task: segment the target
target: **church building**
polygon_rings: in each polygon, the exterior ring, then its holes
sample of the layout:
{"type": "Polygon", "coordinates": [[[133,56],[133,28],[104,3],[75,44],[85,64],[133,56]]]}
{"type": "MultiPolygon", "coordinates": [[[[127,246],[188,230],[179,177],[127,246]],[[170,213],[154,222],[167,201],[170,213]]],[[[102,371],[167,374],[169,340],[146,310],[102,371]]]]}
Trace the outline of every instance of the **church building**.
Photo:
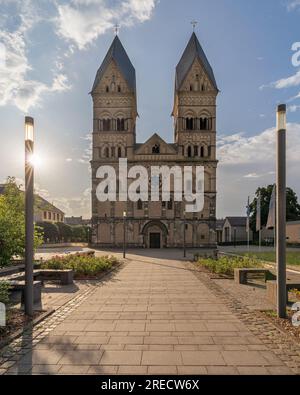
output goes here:
{"type": "Polygon", "coordinates": [[[136,80],[135,70],[117,34],[116,35],[97,73],[91,93],[93,101],[93,155],[91,163],[92,173],[92,244],[101,248],[122,247],[125,229],[127,247],[155,248],[182,247],[184,237],[187,247],[216,247],[216,241],[216,99],[219,92],[213,71],[195,33],[193,33],[176,68],[175,83],[174,106],[172,114],[174,121],[174,133],[173,142],[168,143],[155,133],[145,143],[137,143],[136,121],[138,114],[136,80]],[[119,158],[127,158],[129,166],[143,165],[147,168],[154,166],[203,166],[205,171],[204,189],[205,189],[204,207],[201,212],[185,213],[185,202],[175,201],[171,182],[171,199],[167,201],[150,201],[101,202],[97,199],[96,190],[100,181],[96,176],[97,170],[100,166],[107,165],[113,166],[117,171],[119,164],[119,158]]]}

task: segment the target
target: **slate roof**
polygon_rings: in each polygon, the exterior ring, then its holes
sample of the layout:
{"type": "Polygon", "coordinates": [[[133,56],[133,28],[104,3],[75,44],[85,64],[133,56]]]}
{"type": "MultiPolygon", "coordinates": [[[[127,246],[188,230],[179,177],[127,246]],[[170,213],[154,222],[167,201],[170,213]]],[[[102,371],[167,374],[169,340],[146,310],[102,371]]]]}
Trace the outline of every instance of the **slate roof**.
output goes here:
{"type": "MultiPolygon", "coordinates": [[[[35,202],[34,200],[35,209],[45,210],[50,211],[64,215],[64,212],[37,194],[35,194],[34,196],[35,202]]],[[[3,195],[5,191],[5,184],[0,184],[0,195],[3,195]]],[[[20,191],[23,193],[24,195],[24,191],[20,191]]]]}
{"type": "Polygon", "coordinates": [[[247,217],[226,217],[226,218],[229,222],[231,226],[236,227],[245,227],[247,223],[247,217]]]}
{"type": "Polygon", "coordinates": [[[121,42],[118,36],[116,35],[97,73],[91,93],[95,90],[99,82],[102,78],[108,66],[112,60],[114,60],[123,76],[128,84],[130,89],[135,93],[136,91],[136,77],[135,70],[121,42]]]}
{"type": "Polygon", "coordinates": [[[188,44],[181,58],[181,59],[176,68],[176,78],[175,87],[177,91],[181,86],[196,58],[199,59],[213,85],[216,90],[218,90],[217,84],[214,75],[212,68],[203,50],[195,33],[193,32],[188,44]]]}

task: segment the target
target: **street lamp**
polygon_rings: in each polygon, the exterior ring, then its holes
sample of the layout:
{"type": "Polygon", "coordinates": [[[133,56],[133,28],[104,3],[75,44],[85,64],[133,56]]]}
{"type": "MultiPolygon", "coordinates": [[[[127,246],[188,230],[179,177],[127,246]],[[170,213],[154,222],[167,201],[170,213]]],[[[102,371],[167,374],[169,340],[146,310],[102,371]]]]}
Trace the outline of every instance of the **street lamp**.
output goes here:
{"type": "Polygon", "coordinates": [[[125,210],[123,213],[123,257],[125,260],[126,256],[126,221],[127,213],[125,210]]]}
{"type": "Polygon", "coordinates": [[[183,255],[185,259],[186,257],[186,215],[184,211],[184,225],[183,240],[183,255]]]}
{"type": "Polygon", "coordinates": [[[277,109],[277,150],[276,173],[277,180],[276,191],[277,204],[276,209],[277,213],[276,234],[277,241],[276,245],[277,277],[277,313],[279,318],[286,318],[286,305],[287,301],[286,294],[286,104],[280,104],[277,109]]]}
{"type": "Polygon", "coordinates": [[[25,310],[25,314],[29,316],[33,316],[33,272],[34,250],[34,168],[33,164],[34,142],[34,119],[30,117],[25,117],[25,296],[24,300],[25,310]]]}

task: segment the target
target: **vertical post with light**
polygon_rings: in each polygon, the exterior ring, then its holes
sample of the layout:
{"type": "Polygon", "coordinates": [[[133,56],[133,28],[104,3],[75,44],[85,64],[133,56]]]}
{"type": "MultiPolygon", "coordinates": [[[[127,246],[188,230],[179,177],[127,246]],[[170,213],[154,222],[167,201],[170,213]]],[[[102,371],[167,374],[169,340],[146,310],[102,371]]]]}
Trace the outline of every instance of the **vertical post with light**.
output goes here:
{"type": "Polygon", "coordinates": [[[33,273],[34,251],[34,168],[32,159],[34,152],[34,119],[31,117],[25,117],[25,295],[24,302],[25,314],[29,316],[33,316],[33,273]]]}
{"type": "Polygon", "coordinates": [[[286,318],[286,305],[287,301],[286,294],[286,104],[280,104],[277,109],[277,150],[276,173],[277,182],[276,189],[276,199],[277,203],[276,210],[276,216],[277,220],[276,227],[276,250],[277,272],[277,313],[279,318],[286,318]]]}
{"type": "Polygon", "coordinates": [[[185,259],[186,257],[186,214],[184,211],[184,219],[183,223],[184,221],[183,234],[183,255],[185,259]]]}
{"type": "Polygon", "coordinates": [[[127,213],[125,210],[123,213],[123,257],[125,260],[126,256],[126,223],[127,213]]]}

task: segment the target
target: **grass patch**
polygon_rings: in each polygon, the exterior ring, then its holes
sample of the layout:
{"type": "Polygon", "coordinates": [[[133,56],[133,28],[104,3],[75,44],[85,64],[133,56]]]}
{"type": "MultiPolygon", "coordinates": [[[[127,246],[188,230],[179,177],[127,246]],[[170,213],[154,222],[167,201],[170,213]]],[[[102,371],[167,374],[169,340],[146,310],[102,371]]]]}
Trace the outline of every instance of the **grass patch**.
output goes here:
{"type": "Polygon", "coordinates": [[[97,278],[100,274],[109,270],[114,266],[120,262],[114,257],[103,256],[103,257],[86,256],[74,255],[67,255],[69,256],[55,257],[41,264],[41,269],[52,269],[56,270],[73,269],[75,278],[97,278]]]}
{"type": "Polygon", "coordinates": [[[231,257],[223,256],[218,259],[206,258],[200,258],[197,263],[199,265],[205,268],[214,273],[219,274],[233,276],[235,268],[260,268],[264,266],[259,260],[254,257],[247,256],[235,257],[231,257]]]}
{"type": "MultiPolygon", "coordinates": [[[[252,257],[256,257],[258,259],[271,262],[276,262],[276,256],[275,252],[272,251],[268,252],[249,252],[251,253],[238,252],[236,253],[243,256],[248,255],[252,257]]],[[[300,266],[300,252],[298,252],[288,251],[286,257],[286,262],[289,266],[290,265],[300,266]]]]}

